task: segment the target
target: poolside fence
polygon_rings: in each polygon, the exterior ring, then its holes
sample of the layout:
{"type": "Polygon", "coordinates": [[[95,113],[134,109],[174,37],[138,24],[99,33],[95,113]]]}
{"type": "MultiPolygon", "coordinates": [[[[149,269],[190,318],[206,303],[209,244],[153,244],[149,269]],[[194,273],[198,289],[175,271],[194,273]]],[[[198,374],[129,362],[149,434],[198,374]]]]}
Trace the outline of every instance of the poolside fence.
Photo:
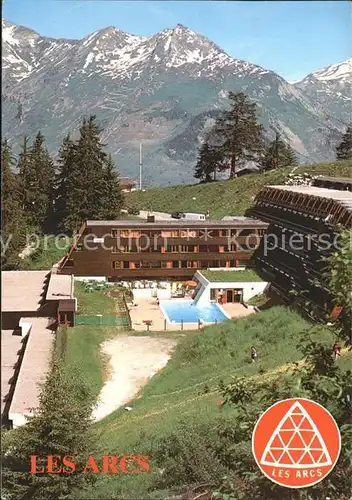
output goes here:
{"type": "Polygon", "coordinates": [[[106,315],[101,315],[76,315],[75,322],[77,326],[80,325],[103,326],[117,326],[129,328],[130,327],[129,320],[128,316],[106,315]]]}

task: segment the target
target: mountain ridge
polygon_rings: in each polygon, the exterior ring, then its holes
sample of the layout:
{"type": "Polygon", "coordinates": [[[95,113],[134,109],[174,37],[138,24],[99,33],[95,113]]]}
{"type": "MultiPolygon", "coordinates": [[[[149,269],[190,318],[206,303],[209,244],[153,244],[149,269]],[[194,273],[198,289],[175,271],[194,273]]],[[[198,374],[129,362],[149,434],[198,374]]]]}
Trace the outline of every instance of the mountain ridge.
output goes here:
{"type": "Polygon", "coordinates": [[[302,161],[318,161],[322,159],[332,159],[334,145],[344,128],[350,100],[341,88],[349,83],[338,83],[340,95],[334,95],[336,81],[319,82],[315,77],[292,85],[272,71],[246,61],[232,58],[223,49],[207,38],[180,24],[146,37],[126,33],[113,26],[97,30],[81,39],[58,39],[42,36],[33,30],[5,21],[5,35],[3,39],[3,108],[6,120],[3,135],[8,136],[15,149],[25,133],[32,136],[40,129],[47,138],[49,149],[56,152],[63,136],[77,128],[82,115],[91,112],[97,115],[104,129],[103,140],[107,143],[121,173],[135,177],[138,170],[139,141],[144,143],[145,184],[194,182],[192,174],[198,146],[217,113],[227,106],[226,92],[230,90],[246,92],[257,103],[262,122],[272,136],[277,129],[297,152],[302,161]],[[316,87],[324,85],[326,103],[311,87],[316,87]],[[343,106],[342,112],[338,110],[341,102],[343,106]]]}

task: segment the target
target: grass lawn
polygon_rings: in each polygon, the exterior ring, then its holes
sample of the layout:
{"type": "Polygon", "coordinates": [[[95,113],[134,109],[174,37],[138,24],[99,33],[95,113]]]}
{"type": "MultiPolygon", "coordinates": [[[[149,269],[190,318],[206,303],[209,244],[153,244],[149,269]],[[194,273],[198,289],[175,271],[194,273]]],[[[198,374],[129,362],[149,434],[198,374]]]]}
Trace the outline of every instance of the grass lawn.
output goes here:
{"type": "MultiPolygon", "coordinates": [[[[168,187],[147,189],[143,192],[137,191],[126,194],[125,199],[126,205],[135,207],[141,210],[161,211],[169,213],[177,211],[203,213],[210,212],[210,218],[214,219],[221,218],[227,215],[242,215],[253,205],[253,198],[264,185],[283,184],[292,170],[290,167],[280,169],[260,174],[251,174],[229,181],[221,181],[204,184],[172,186],[168,187]]],[[[301,173],[308,172],[313,175],[321,175],[339,177],[350,177],[352,162],[351,160],[300,166],[294,169],[294,173],[301,173]]]]}
{"type": "MultiPolygon", "coordinates": [[[[169,437],[175,428],[183,421],[198,427],[204,425],[209,429],[218,418],[232,419],[234,410],[230,407],[219,408],[217,404],[219,383],[230,383],[232,375],[242,375],[246,377],[253,377],[253,383],[267,376],[277,376],[294,362],[302,357],[297,348],[301,332],[312,330],[312,326],[297,314],[284,307],[275,307],[265,312],[207,327],[202,331],[185,332],[172,358],[164,369],[156,375],[142,390],[140,396],[131,403],[134,411],[126,412],[121,408],[93,426],[98,441],[94,455],[111,454],[136,453],[153,455],[157,449],[161,440],[169,437]],[[256,346],[258,353],[258,362],[254,364],[250,361],[250,345],[256,346]]],[[[148,474],[124,475],[99,476],[97,482],[89,492],[76,492],[76,498],[90,497],[95,498],[158,498],[153,494],[149,494],[159,473],[157,468],[163,465],[155,462],[151,458],[152,472],[148,474]]],[[[314,335],[321,340],[332,344],[333,340],[332,332],[328,329],[316,326],[314,335]]]]}
{"type": "Polygon", "coordinates": [[[259,282],[263,281],[258,274],[254,271],[250,269],[244,270],[237,270],[239,271],[232,270],[228,271],[220,270],[209,270],[201,271],[201,274],[210,282],[259,282]]]}
{"type": "Polygon", "coordinates": [[[116,300],[106,294],[100,290],[94,290],[91,292],[86,292],[83,283],[75,281],[75,297],[77,298],[78,306],[78,314],[85,315],[94,315],[98,314],[109,315],[116,313],[116,300]]]}
{"type": "Polygon", "coordinates": [[[72,241],[67,237],[58,237],[51,235],[46,235],[41,238],[38,249],[30,255],[21,261],[20,270],[42,270],[51,269],[53,265],[60,261],[62,257],[66,254],[72,241]]]}

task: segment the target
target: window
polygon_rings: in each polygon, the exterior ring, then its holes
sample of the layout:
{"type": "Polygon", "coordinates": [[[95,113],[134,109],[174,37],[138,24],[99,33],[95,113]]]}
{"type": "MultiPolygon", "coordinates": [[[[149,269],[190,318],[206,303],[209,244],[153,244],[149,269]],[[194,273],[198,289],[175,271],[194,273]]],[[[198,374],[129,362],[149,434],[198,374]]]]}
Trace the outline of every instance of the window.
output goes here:
{"type": "Polygon", "coordinates": [[[119,235],[119,230],[117,229],[111,229],[111,235],[113,238],[117,238],[119,235]]]}
{"type": "Polygon", "coordinates": [[[231,259],[229,262],[230,267],[236,267],[236,261],[235,259],[231,259]]]}
{"type": "Polygon", "coordinates": [[[172,268],[179,268],[179,261],[172,261],[172,268]]]}
{"type": "Polygon", "coordinates": [[[167,268],[167,266],[168,262],[166,261],[161,261],[161,268],[165,268],[163,269],[167,268]]]}
{"type": "Polygon", "coordinates": [[[252,235],[254,234],[254,230],[252,229],[244,229],[239,232],[238,236],[247,236],[252,235]]]}
{"type": "Polygon", "coordinates": [[[128,261],[124,261],[123,264],[123,268],[125,269],[129,269],[129,262],[128,261]]]}
{"type": "Polygon", "coordinates": [[[254,241],[251,245],[251,243],[241,243],[240,246],[240,250],[245,251],[249,251],[255,249],[257,245],[256,244],[254,241]]]}
{"type": "Polygon", "coordinates": [[[151,262],[151,266],[150,267],[154,269],[157,268],[161,268],[161,262],[159,261],[154,261],[156,262],[151,262]]]}
{"type": "Polygon", "coordinates": [[[211,301],[215,301],[216,299],[216,289],[211,289],[210,292],[210,299],[211,301]]]}
{"type": "Polygon", "coordinates": [[[187,261],[187,268],[193,268],[197,267],[197,261],[187,261]]]}
{"type": "Polygon", "coordinates": [[[181,268],[187,268],[188,267],[187,263],[188,265],[187,261],[181,261],[181,268]]]}
{"type": "Polygon", "coordinates": [[[154,246],[154,244],[151,244],[153,245],[149,248],[149,252],[157,253],[161,253],[161,246],[154,246]]]}
{"type": "Polygon", "coordinates": [[[179,250],[179,249],[178,245],[171,245],[170,247],[170,251],[173,252],[178,252],[179,250]]]}
{"type": "Polygon", "coordinates": [[[129,236],[129,230],[121,230],[120,232],[120,236],[123,238],[128,238],[129,236]]]}
{"type": "Polygon", "coordinates": [[[229,245],[229,250],[230,252],[234,252],[237,251],[237,246],[236,244],[233,244],[229,245]]]}
{"type": "Polygon", "coordinates": [[[206,245],[199,245],[199,251],[200,253],[207,252],[208,252],[208,246],[206,245]]]}
{"type": "Polygon", "coordinates": [[[195,248],[195,246],[193,245],[181,245],[180,248],[180,252],[185,253],[193,253],[195,248]]]}
{"type": "Polygon", "coordinates": [[[112,261],[112,265],[113,269],[121,269],[121,262],[119,261],[112,261]]]}

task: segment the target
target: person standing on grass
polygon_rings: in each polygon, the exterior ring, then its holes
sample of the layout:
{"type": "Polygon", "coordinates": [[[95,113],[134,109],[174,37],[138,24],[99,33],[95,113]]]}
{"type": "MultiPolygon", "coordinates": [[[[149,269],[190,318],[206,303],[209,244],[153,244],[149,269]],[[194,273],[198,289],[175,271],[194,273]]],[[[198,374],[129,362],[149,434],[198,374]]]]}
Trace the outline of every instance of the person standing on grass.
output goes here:
{"type": "Polygon", "coordinates": [[[338,357],[341,356],[341,348],[339,344],[337,343],[336,342],[333,346],[333,354],[334,360],[337,360],[338,357]]]}
{"type": "Polygon", "coordinates": [[[253,363],[256,362],[257,355],[257,351],[255,347],[253,345],[251,348],[251,358],[253,363]]]}

